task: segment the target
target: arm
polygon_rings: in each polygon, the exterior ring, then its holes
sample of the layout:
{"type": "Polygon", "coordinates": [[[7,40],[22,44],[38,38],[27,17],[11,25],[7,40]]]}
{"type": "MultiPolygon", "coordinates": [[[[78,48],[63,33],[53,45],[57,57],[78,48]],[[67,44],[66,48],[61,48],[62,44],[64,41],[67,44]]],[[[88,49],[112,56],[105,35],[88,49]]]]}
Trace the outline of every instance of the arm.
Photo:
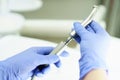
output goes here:
{"type": "Polygon", "coordinates": [[[108,71],[106,61],[107,49],[109,45],[110,37],[106,31],[97,23],[94,21],[93,21],[85,28],[79,23],[78,22],[74,23],[74,28],[77,34],[77,36],[75,36],[75,39],[80,45],[81,59],[79,60],[80,66],[80,80],[106,80],[107,78],[107,73],[108,71]]]}
{"type": "Polygon", "coordinates": [[[107,75],[105,70],[101,69],[96,69],[92,70],[89,72],[88,73],[84,78],[83,80],[108,80],[107,75]]]}

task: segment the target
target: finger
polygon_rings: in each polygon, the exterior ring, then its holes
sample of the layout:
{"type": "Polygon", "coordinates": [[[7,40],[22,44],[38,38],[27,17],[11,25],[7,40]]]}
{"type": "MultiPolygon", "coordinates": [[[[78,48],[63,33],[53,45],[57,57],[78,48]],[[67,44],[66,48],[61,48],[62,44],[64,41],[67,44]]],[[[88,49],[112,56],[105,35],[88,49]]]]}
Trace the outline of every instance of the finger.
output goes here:
{"type": "Polygon", "coordinates": [[[90,23],[90,27],[96,32],[94,33],[102,33],[104,30],[97,22],[93,21],[90,23]]]}
{"type": "Polygon", "coordinates": [[[62,64],[61,61],[59,61],[55,63],[55,66],[59,68],[62,64]]]}
{"type": "Polygon", "coordinates": [[[29,62],[25,65],[29,67],[28,68],[26,72],[29,71],[33,70],[37,67],[41,65],[43,65],[47,64],[47,65],[56,63],[57,62],[60,60],[58,56],[56,55],[40,55],[38,54],[36,55],[36,54],[32,56],[34,57],[29,58],[31,59],[26,62],[29,62]]]}
{"type": "Polygon", "coordinates": [[[79,22],[75,22],[77,23],[74,23],[74,27],[75,31],[80,37],[84,36],[83,33],[84,35],[87,31],[79,22]]]}
{"type": "MultiPolygon", "coordinates": [[[[60,55],[60,57],[68,57],[69,55],[70,54],[66,51],[63,51],[60,55]]],[[[59,68],[62,64],[60,60],[57,62],[53,64],[57,65],[55,66],[59,68]]]]}
{"type": "Polygon", "coordinates": [[[88,25],[85,27],[89,32],[94,33],[96,32],[89,26],[91,25],[88,25]]]}
{"type": "Polygon", "coordinates": [[[69,53],[67,51],[63,51],[60,55],[61,57],[65,57],[69,56],[69,53]]]}
{"type": "Polygon", "coordinates": [[[37,58],[36,61],[36,65],[48,64],[52,64],[57,62],[58,60],[59,62],[59,57],[56,55],[49,55],[43,56],[45,55],[40,55],[35,58],[37,58]]]}
{"type": "MultiPolygon", "coordinates": [[[[53,49],[53,47],[33,47],[35,48],[31,48],[34,49],[35,52],[33,53],[38,53],[33,55],[32,54],[31,60],[30,58],[29,63],[31,63],[33,67],[32,69],[33,69],[40,65],[47,64],[52,64],[57,62],[58,60],[59,62],[59,57],[56,55],[46,55],[44,54],[49,54],[53,49]],[[42,54],[43,54],[43,55],[42,56],[42,54]]],[[[31,49],[30,49],[30,50],[31,50],[31,49]]]]}
{"type": "Polygon", "coordinates": [[[37,52],[37,53],[43,55],[41,54],[45,55],[48,55],[53,49],[53,47],[33,47],[34,51],[37,52]]]}

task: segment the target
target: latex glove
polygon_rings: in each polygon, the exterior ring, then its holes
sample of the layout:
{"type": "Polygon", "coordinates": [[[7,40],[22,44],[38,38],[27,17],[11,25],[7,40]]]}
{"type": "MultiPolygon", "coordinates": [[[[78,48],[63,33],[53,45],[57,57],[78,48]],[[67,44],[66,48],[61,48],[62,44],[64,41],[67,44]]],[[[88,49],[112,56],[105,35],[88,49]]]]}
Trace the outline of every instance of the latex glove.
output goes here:
{"type": "MultiPolygon", "coordinates": [[[[40,65],[47,64],[58,63],[60,61],[58,56],[56,55],[46,55],[49,54],[52,50],[54,48],[50,47],[35,47],[28,49],[22,52],[21,53],[7,59],[8,60],[2,61],[0,63],[0,80],[28,80],[26,79],[30,77],[34,75],[32,74],[36,74],[33,72],[36,72],[37,67],[40,65]]],[[[40,72],[40,71],[38,72],[44,75],[44,73],[45,69],[42,69],[44,70],[40,72]]],[[[62,52],[65,54],[66,56],[66,52],[62,52]]],[[[58,66],[57,64],[54,65],[58,66]]]]}
{"type": "Polygon", "coordinates": [[[94,21],[92,21],[88,26],[87,25],[85,29],[80,23],[77,23],[79,22],[74,23],[74,28],[77,34],[77,36],[75,36],[76,41],[79,43],[80,43],[81,58],[80,61],[80,79],[82,80],[82,79],[87,73],[93,69],[97,69],[101,68],[102,69],[107,70],[106,61],[107,48],[109,47],[110,36],[109,35],[99,24],[94,21]]]}

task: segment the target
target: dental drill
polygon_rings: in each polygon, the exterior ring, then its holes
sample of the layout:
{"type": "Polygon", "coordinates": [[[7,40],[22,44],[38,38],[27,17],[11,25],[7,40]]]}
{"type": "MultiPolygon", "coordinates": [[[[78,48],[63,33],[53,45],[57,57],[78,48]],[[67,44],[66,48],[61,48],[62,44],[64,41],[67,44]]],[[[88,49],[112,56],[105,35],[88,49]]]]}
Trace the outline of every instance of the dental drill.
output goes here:
{"type": "MultiPolygon", "coordinates": [[[[72,40],[75,35],[77,35],[74,29],[70,34],[70,35],[65,41],[61,41],[50,54],[50,55],[53,54],[60,55],[63,50],[72,40]]],[[[94,4],[92,12],[91,11],[90,15],[80,24],[85,27],[94,19],[95,14],[97,11],[97,6],[95,5],[94,4]]]]}
{"type": "MultiPolygon", "coordinates": [[[[55,48],[56,49],[53,49],[51,53],[49,55],[55,54],[56,55],[60,55],[61,53],[65,48],[73,39],[74,36],[77,35],[74,29],[71,33],[70,31],[70,35],[65,41],[61,41],[55,48]]],[[[93,9],[89,15],[81,24],[82,26],[86,27],[94,18],[95,14],[97,11],[97,5],[96,7],[94,4],[93,9]]],[[[31,80],[35,80],[35,76],[33,76],[31,80]]],[[[41,66],[43,67],[42,68],[48,65],[46,64],[41,66]]]]}

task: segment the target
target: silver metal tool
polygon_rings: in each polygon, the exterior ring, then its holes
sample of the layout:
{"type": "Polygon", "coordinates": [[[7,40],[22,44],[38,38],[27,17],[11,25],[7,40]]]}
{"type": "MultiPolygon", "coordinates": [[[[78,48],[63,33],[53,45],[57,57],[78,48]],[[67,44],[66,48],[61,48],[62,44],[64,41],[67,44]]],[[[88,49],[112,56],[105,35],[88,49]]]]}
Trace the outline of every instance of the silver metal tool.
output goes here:
{"type": "MultiPolygon", "coordinates": [[[[73,38],[76,34],[75,30],[73,30],[70,34],[70,35],[65,41],[61,41],[50,54],[50,55],[53,54],[60,55],[60,54],[66,46],[73,38]]],[[[85,27],[86,26],[94,19],[95,14],[97,11],[97,6],[95,4],[93,7],[92,13],[91,11],[90,15],[80,24],[85,27]]]]}
{"type": "MultiPolygon", "coordinates": [[[[65,41],[61,41],[49,55],[53,54],[60,55],[61,53],[68,44],[73,38],[76,34],[77,33],[73,30],[70,34],[70,35],[65,41]]],[[[97,10],[97,6],[93,6],[93,9],[89,16],[80,24],[85,27],[86,26],[94,19],[95,14],[97,10]]],[[[31,80],[36,80],[34,75],[31,80]]],[[[48,66],[46,65],[48,64],[44,65],[44,66],[48,66]]]]}

